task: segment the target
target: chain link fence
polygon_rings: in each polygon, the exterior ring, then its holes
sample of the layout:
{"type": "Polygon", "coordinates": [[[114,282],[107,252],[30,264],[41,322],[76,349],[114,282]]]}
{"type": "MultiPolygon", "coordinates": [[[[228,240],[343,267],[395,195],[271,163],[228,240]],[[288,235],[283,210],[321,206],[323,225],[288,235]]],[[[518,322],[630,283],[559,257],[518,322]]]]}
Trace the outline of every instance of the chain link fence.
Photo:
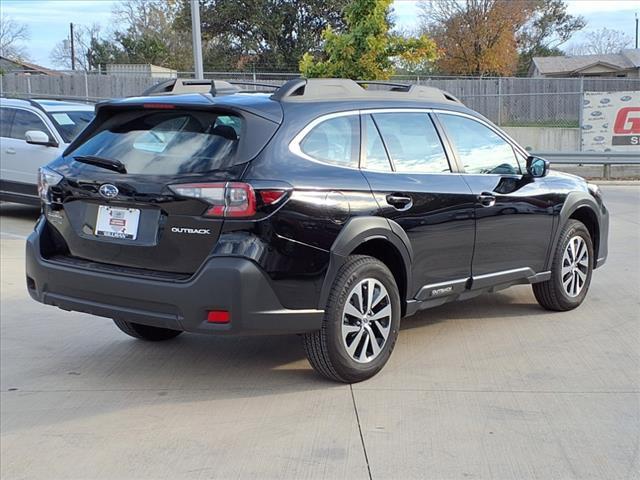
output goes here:
{"type": "MultiPolygon", "coordinates": [[[[391,80],[401,83],[411,83],[436,87],[445,90],[458,98],[466,105],[482,114],[497,124],[503,126],[532,126],[579,128],[583,91],[640,91],[640,79],[618,78],[520,78],[510,77],[488,78],[453,77],[424,77],[416,76],[396,76],[391,80]]],[[[108,75],[91,72],[56,71],[54,75],[37,75],[18,72],[0,75],[0,95],[8,96],[62,98],[89,101],[94,101],[138,95],[151,86],[166,79],[156,76],[145,76],[128,72],[112,72],[108,75]]],[[[217,71],[204,73],[205,78],[233,81],[256,82],[277,85],[300,76],[294,73],[217,71]]],[[[194,77],[192,72],[178,72],[178,76],[184,78],[194,77]]],[[[250,86],[242,87],[251,91],[250,86]]]]}

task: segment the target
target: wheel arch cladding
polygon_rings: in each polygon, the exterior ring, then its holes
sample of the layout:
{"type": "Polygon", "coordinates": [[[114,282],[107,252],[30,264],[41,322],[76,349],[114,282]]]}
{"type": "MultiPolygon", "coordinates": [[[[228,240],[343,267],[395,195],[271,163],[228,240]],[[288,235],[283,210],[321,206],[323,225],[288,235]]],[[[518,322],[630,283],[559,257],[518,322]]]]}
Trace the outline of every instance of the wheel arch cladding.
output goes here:
{"type": "Polygon", "coordinates": [[[371,256],[381,261],[389,268],[397,283],[402,303],[402,311],[404,316],[405,302],[412,286],[411,275],[411,269],[413,254],[409,240],[403,229],[394,222],[381,217],[356,217],[349,220],[343,228],[331,247],[330,260],[323,284],[318,307],[323,309],[327,301],[330,289],[337,274],[347,257],[353,254],[362,254],[371,256]]]}
{"type": "Polygon", "coordinates": [[[553,257],[557,248],[560,235],[568,220],[573,219],[580,221],[586,226],[592,238],[595,259],[599,258],[600,236],[600,216],[598,212],[599,207],[592,197],[587,192],[572,192],[567,197],[560,213],[558,225],[554,234],[552,246],[547,262],[547,268],[550,268],[553,257]]]}
{"type": "Polygon", "coordinates": [[[585,225],[589,232],[592,240],[595,257],[594,262],[599,256],[600,228],[598,218],[593,209],[589,206],[585,205],[581,205],[570,214],[569,219],[574,219],[580,221],[585,225]]]}

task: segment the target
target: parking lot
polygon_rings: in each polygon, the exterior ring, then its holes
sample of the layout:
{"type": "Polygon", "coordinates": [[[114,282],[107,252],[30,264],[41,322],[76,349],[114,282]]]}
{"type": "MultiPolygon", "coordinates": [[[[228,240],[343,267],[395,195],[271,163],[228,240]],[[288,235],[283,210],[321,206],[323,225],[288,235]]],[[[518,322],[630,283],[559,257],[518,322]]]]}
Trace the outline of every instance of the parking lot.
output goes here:
{"type": "Polygon", "coordinates": [[[122,334],[109,320],[60,310],[31,301],[24,286],[24,242],[39,211],[11,204],[1,205],[1,478],[273,478],[384,479],[427,478],[564,479],[568,478],[621,479],[640,478],[640,186],[603,186],[603,190],[611,215],[609,263],[596,272],[586,302],[576,311],[561,313],[544,312],[537,304],[528,285],[425,311],[405,321],[391,361],[376,378],[353,386],[330,383],[317,376],[305,360],[299,337],[217,338],[185,334],[170,342],[155,344],[136,341],[122,334]]]}

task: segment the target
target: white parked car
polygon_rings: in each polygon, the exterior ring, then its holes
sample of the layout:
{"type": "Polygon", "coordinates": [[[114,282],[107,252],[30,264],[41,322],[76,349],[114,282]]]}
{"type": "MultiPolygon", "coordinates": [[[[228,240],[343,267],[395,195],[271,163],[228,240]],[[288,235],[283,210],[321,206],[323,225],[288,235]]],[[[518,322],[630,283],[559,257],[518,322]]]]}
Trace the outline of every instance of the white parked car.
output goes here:
{"type": "Polygon", "coordinates": [[[21,203],[38,205],[37,178],[39,167],[46,165],[60,155],[71,141],[76,137],[94,117],[94,105],[66,101],[35,99],[29,100],[0,98],[0,200],[21,203]]]}

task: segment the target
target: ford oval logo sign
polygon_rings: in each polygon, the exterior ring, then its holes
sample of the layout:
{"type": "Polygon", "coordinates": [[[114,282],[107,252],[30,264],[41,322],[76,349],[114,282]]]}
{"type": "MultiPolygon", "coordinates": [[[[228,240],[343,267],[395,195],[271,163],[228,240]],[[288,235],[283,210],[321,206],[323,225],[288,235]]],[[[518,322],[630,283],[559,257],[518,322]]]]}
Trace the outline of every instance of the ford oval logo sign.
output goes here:
{"type": "Polygon", "coordinates": [[[104,184],[100,187],[99,192],[103,197],[111,199],[116,197],[118,195],[119,191],[117,187],[111,184],[104,184]]]}

